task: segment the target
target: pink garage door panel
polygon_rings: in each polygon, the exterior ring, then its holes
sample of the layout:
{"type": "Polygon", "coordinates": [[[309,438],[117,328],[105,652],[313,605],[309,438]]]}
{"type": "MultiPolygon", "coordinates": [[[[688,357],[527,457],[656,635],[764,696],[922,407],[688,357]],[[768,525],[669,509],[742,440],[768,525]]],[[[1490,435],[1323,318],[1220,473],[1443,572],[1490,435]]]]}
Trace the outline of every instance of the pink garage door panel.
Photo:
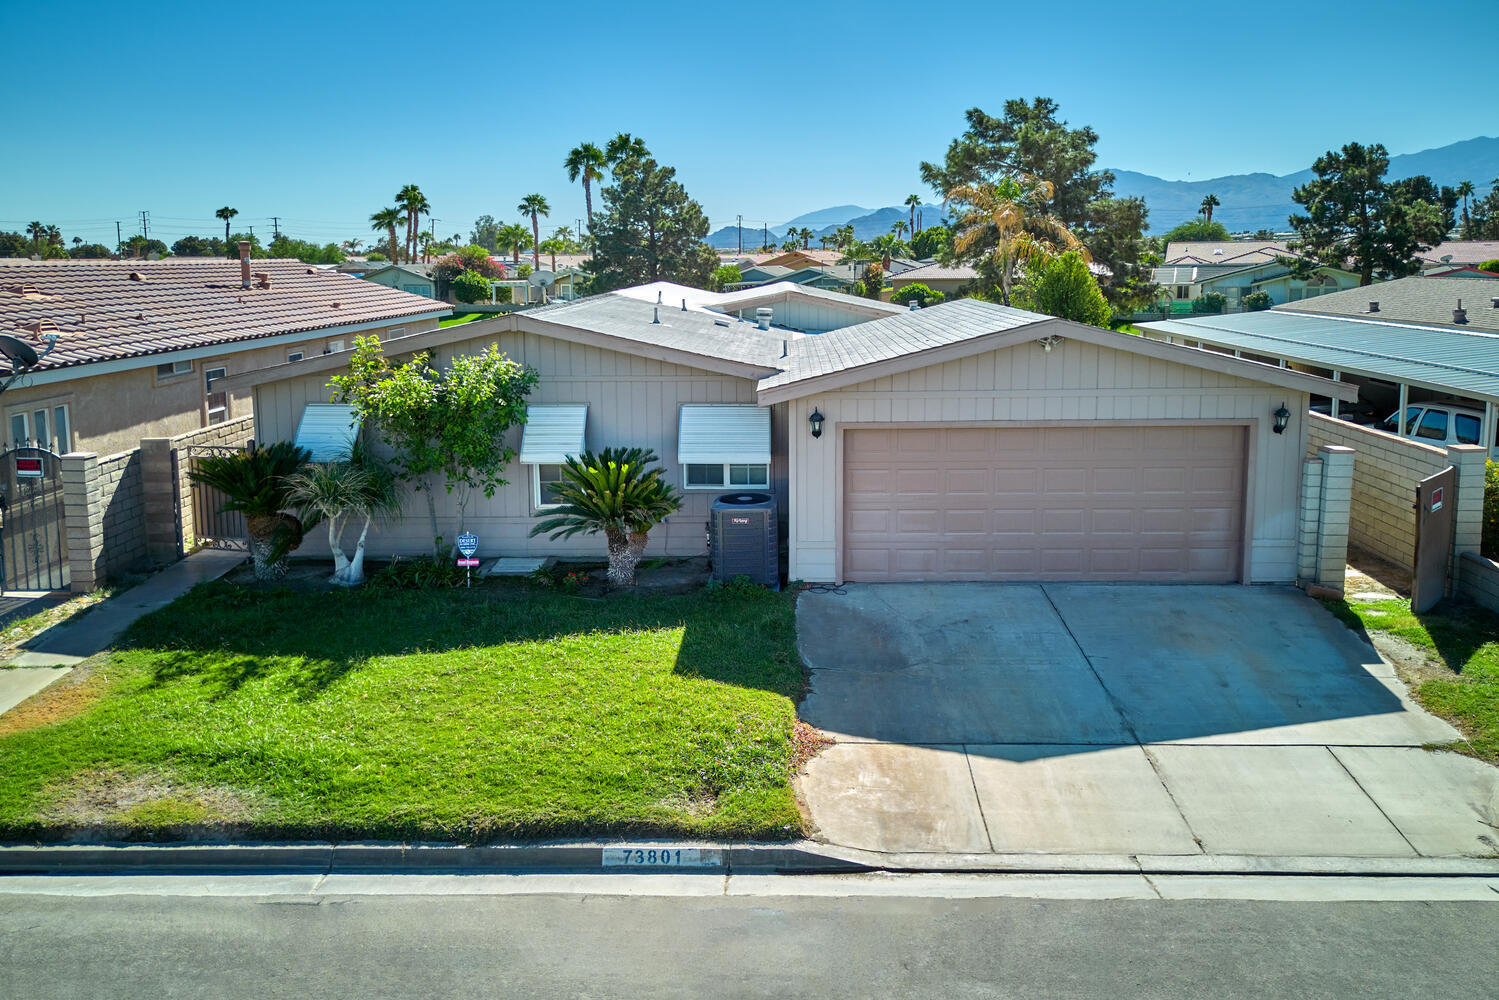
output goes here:
{"type": "Polygon", "coordinates": [[[1246,431],[1232,426],[1072,426],[1066,427],[858,429],[844,434],[844,575],[854,581],[937,580],[1122,580],[1232,582],[1240,578],[1244,513],[1246,431]]]}

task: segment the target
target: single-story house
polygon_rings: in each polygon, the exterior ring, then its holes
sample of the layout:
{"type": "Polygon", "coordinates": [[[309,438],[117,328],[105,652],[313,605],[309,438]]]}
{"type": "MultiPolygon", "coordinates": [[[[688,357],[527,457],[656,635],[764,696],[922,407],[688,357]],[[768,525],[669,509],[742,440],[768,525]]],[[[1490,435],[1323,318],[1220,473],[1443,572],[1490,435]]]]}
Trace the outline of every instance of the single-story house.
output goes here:
{"type": "Polygon", "coordinates": [[[844,256],[841,250],[797,249],[783,252],[756,262],[762,265],[782,266],[795,269],[809,267],[836,265],[844,256]]]}
{"type": "Polygon", "coordinates": [[[1283,305],[1265,311],[1136,323],[1147,337],[1282,365],[1356,386],[1359,394],[1354,400],[1330,399],[1315,393],[1313,402],[1330,414],[1368,424],[1411,405],[1439,399],[1456,400],[1483,414],[1475,441],[1488,443],[1498,458],[1499,449],[1499,279],[1414,276],[1283,305]]]}
{"type": "MultiPolygon", "coordinates": [[[[44,357],[0,396],[4,441],[11,446],[33,441],[61,453],[77,450],[109,454],[135,448],[144,437],[169,437],[249,414],[250,396],[223,385],[227,376],[346,350],[357,334],[372,331],[393,339],[435,328],[450,306],[294,260],[198,258],[152,260],[0,260],[0,332],[20,338],[44,357]]],[[[0,362],[0,379],[11,374],[0,362]]]]}
{"type": "MultiPolygon", "coordinates": [[[[773,493],[781,506],[787,577],[809,581],[1034,580],[1293,582],[1304,565],[1302,492],[1307,400],[1314,393],[1350,398],[1354,388],[1281,368],[968,299],[871,317],[869,302],[792,286],[770,315],[742,321],[699,290],[659,283],[389,340],[386,351],[397,356],[430,350],[440,362],[493,345],[539,372],[526,425],[510,432],[518,456],[493,499],[472,499],[466,526],[478,536],[481,555],[600,555],[602,542],[585,536],[558,542],[530,535],[566,455],[617,444],[651,447],[687,502],[651,534],[648,554],[682,556],[704,553],[706,512],[726,489],[773,493]],[[778,325],[796,310],[842,308],[844,324],[814,336],[778,325]]],[[[237,377],[234,384],[254,393],[257,438],[294,439],[314,408],[329,405],[328,377],[345,367],[348,356],[329,355],[302,366],[280,365],[237,377]]],[[[432,545],[422,503],[410,503],[411,515],[372,536],[372,554],[423,553],[432,545]]]]}
{"type": "Polygon", "coordinates": [[[963,290],[977,278],[977,271],[969,265],[960,265],[949,267],[934,263],[929,263],[921,266],[904,270],[889,277],[888,281],[893,293],[911,284],[920,283],[950,298],[963,290]]]}
{"type": "Polygon", "coordinates": [[[1168,244],[1163,259],[1163,264],[1247,264],[1272,262],[1278,257],[1290,253],[1288,241],[1274,240],[1256,240],[1252,241],[1181,241],[1168,244]]]}
{"type": "Polygon", "coordinates": [[[740,280],[733,284],[737,287],[745,287],[773,282],[782,280],[796,269],[775,265],[751,265],[741,268],[740,280]]]}
{"type": "Polygon", "coordinates": [[[1499,241],[1481,241],[1460,240],[1446,241],[1417,255],[1425,268],[1438,268],[1456,266],[1475,266],[1488,261],[1499,260],[1499,241]]]}
{"type": "Polygon", "coordinates": [[[1225,312],[1239,312],[1244,296],[1263,291],[1269,294],[1272,304],[1293,303],[1358,287],[1359,276],[1353,272],[1322,265],[1306,278],[1295,277],[1290,267],[1274,259],[1264,261],[1164,265],[1153,269],[1152,279],[1172,301],[1172,312],[1190,312],[1192,302],[1210,294],[1222,294],[1226,301],[1225,312]]]}
{"type": "Polygon", "coordinates": [[[389,264],[363,272],[360,276],[365,280],[411,294],[434,299],[438,298],[436,280],[432,274],[432,267],[428,265],[411,263],[413,264],[389,264]]]}

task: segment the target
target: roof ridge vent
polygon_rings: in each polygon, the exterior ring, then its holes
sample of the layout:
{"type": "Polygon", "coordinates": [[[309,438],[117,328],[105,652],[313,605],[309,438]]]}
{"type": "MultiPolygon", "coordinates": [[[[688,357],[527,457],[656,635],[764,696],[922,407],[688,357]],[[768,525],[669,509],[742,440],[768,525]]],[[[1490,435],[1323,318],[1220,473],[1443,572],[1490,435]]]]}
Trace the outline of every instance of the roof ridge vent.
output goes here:
{"type": "Polygon", "coordinates": [[[7,286],[6,290],[19,296],[30,298],[40,298],[41,294],[39,289],[33,282],[22,282],[20,283],[7,286]]]}
{"type": "Polygon", "coordinates": [[[1380,311],[1380,305],[1378,300],[1370,300],[1368,311],[1371,313],[1376,313],[1380,311]]]}
{"type": "Polygon", "coordinates": [[[1456,324],[1464,324],[1468,323],[1466,310],[1462,306],[1461,299],[1458,299],[1457,306],[1453,311],[1453,322],[1456,324]]]}

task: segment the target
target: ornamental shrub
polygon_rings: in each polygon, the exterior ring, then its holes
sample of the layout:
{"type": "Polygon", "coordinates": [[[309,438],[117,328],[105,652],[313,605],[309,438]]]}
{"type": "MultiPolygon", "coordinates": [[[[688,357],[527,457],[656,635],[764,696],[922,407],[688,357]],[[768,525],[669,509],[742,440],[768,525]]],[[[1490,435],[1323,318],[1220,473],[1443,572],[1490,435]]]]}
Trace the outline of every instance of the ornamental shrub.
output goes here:
{"type": "Polygon", "coordinates": [[[452,280],[451,286],[455,296],[462,303],[486,302],[490,299],[491,285],[490,280],[473,270],[465,270],[452,280]]]}
{"type": "Polygon", "coordinates": [[[902,304],[906,304],[914,300],[919,302],[924,306],[933,305],[942,302],[945,295],[931,289],[922,283],[914,282],[894,292],[891,297],[891,301],[902,304]]]}
{"type": "Polygon", "coordinates": [[[1224,312],[1227,302],[1226,297],[1219,293],[1208,293],[1192,301],[1191,311],[1195,314],[1220,314],[1224,312]]]}
{"type": "Polygon", "coordinates": [[[1499,273],[1499,258],[1483,261],[1477,265],[1477,270],[1499,273]]]}
{"type": "Polygon", "coordinates": [[[1262,311],[1271,308],[1273,302],[1269,293],[1261,290],[1249,293],[1242,298],[1241,303],[1246,311],[1262,311]]]}
{"type": "Polygon", "coordinates": [[[1481,551],[1484,556],[1490,558],[1499,558],[1499,464],[1489,460],[1486,464],[1482,530],[1481,537],[1481,551]]]}

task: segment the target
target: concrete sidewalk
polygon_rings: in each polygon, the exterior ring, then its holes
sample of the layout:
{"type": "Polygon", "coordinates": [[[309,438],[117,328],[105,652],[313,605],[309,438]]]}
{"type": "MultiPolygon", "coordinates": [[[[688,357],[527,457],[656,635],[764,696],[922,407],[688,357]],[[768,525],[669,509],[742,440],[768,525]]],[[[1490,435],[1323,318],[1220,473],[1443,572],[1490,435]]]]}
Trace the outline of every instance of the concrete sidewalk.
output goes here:
{"type": "MultiPolygon", "coordinates": [[[[140,584],[94,607],[78,619],[49,628],[28,641],[21,651],[8,661],[8,665],[20,668],[70,668],[82,660],[109,647],[120,634],[141,617],[172,602],[200,583],[220,578],[248,558],[242,551],[201,550],[155,574],[140,584]]],[[[0,700],[0,711],[13,707],[0,700]]]]}

